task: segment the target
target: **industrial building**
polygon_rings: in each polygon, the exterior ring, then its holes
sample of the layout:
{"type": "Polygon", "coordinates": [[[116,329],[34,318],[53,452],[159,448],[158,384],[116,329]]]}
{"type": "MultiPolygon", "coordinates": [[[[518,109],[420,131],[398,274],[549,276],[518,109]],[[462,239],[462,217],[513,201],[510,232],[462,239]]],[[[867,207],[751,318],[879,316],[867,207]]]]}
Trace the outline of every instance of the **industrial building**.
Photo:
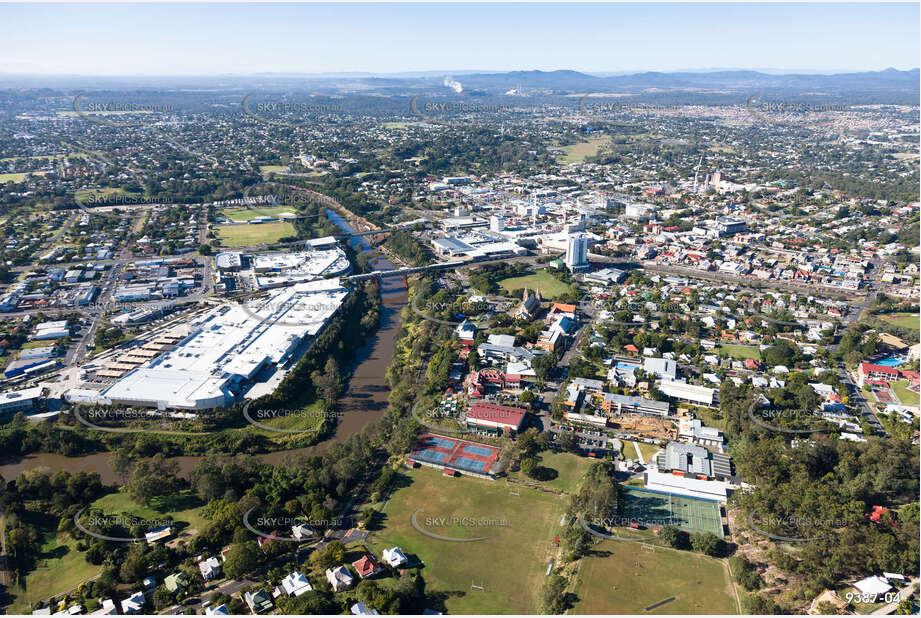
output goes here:
{"type": "Polygon", "coordinates": [[[116,404],[133,405],[166,409],[205,409],[230,405],[250,389],[259,371],[271,366],[287,369],[325,327],[346,298],[348,291],[336,278],[294,285],[250,305],[222,305],[189,324],[190,333],[170,350],[159,355],[146,365],[132,368],[113,384],[100,393],[100,399],[116,404]]]}
{"type": "Polygon", "coordinates": [[[295,283],[348,274],[352,268],[345,253],[341,248],[335,247],[329,250],[285,252],[266,253],[253,256],[252,261],[258,287],[264,289],[278,287],[295,283]]]}

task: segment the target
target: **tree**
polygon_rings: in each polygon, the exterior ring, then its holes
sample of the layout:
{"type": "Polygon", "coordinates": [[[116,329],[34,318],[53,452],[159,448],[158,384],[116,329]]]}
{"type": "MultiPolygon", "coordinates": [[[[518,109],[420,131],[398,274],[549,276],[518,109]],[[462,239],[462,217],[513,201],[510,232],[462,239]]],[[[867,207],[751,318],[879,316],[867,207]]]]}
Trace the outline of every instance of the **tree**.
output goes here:
{"type": "Polygon", "coordinates": [[[915,614],[914,607],[914,602],[909,599],[905,599],[900,602],[896,609],[896,615],[911,615],[915,614]]]}
{"type": "Polygon", "coordinates": [[[755,594],[751,594],[742,597],[742,605],[743,611],[747,614],[770,615],[784,614],[783,609],[774,601],[765,597],[755,594]]]}
{"type": "Polygon", "coordinates": [[[555,356],[551,354],[537,356],[533,359],[531,364],[537,378],[541,381],[545,381],[551,370],[555,367],[557,362],[555,356]]]}
{"type": "Polygon", "coordinates": [[[557,442],[560,448],[566,451],[575,452],[578,450],[578,440],[573,432],[563,431],[557,434],[558,436],[557,442]]]}
{"type": "Polygon", "coordinates": [[[552,573],[545,581],[541,591],[541,613],[555,615],[562,614],[566,607],[566,598],[565,591],[567,584],[566,579],[556,573],[552,573]]]}
{"type": "Polygon", "coordinates": [[[316,552],[311,556],[311,560],[320,568],[325,569],[335,567],[343,562],[345,551],[344,545],[338,539],[328,543],[322,551],[316,552]]]}
{"type": "Polygon", "coordinates": [[[210,244],[205,243],[200,245],[198,249],[198,253],[203,256],[208,256],[212,255],[213,250],[210,244]]]}
{"type": "Polygon", "coordinates": [[[246,541],[246,542],[234,544],[228,553],[223,566],[224,573],[229,577],[238,577],[246,574],[256,569],[260,562],[259,547],[255,541],[246,541]]]}
{"type": "Polygon", "coordinates": [[[681,532],[677,527],[670,525],[662,526],[658,533],[659,538],[669,546],[674,548],[678,548],[682,545],[681,532]]]}
{"type": "Polygon", "coordinates": [[[690,538],[691,547],[696,551],[711,556],[717,556],[720,551],[720,540],[716,535],[711,532],[692,534],[690,538]]]}
{"type": "Polygon", "coordinates": [[[520,462],[520,468],[523,473],[530,478],[536,478],[538,467],[538,463],[537,456],[528,456],[522,458],[520,462]]]}

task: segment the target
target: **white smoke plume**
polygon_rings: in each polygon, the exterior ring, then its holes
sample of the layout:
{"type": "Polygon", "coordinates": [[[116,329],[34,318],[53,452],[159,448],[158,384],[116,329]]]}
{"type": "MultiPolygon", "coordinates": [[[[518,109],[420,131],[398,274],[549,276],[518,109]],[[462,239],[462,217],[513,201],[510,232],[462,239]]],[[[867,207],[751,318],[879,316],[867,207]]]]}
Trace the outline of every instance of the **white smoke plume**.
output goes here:
{"type": "Polygon", "coordinates": [[[451,77],[445,77],[443,84],[444,86],[452,88],[456,93],[460,93],[463,91],[463,87],[460,82],[456,81],[451,77]]]}

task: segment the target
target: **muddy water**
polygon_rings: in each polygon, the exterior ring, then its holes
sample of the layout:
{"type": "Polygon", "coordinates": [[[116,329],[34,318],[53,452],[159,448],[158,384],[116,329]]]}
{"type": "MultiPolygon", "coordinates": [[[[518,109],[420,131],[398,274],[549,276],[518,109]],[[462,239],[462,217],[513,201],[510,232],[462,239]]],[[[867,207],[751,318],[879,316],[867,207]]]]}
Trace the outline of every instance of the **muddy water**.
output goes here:
{"type": "MultiPolygon", "coordinates": [[[[393,355],[400,313],[407,301],[406,290],[401,278],[384,278],[381,284],[381,327],[357,352],[352,377],[339,405],[342,413],[333,435],[315,446],[259,455],[264,462],[275,465],[284,464],[289,457],[312,452],[318,452],[330,445],[346,439],[383,415],[387,407],[389,389],[385,377],[393,355]]],[[[36,468],[44,468],[52,472],[62,470],[73,472],[83,471],[99,473],[104,484],[119,484],[118,480],[109,462],[109,452],[75,457],[44,453],[35,453],[13,459],[0,459],[0,475],[6,480],[14,480],[19,473],[36,468]]],[[[178,463],[181,475],[186,476],[194,469],[199,456],[180,456],[172,459],[178,463]]],[[[374,265],[376,270],[385,270],[393,267],[388,261],[379,258],[374,265]]]]}

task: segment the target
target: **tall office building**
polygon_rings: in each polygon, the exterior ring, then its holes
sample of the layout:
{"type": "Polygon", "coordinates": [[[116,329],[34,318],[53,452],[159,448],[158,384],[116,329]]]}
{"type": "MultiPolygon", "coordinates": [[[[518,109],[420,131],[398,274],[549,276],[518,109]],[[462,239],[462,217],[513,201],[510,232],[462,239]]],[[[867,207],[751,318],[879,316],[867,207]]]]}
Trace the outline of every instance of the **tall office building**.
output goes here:
{"type": "Polygon", "coordinates": [[[589,265],[587,258],[587,236],[583,233],[579,233],[569,236],[565,259],[565,263],[571,272],[589,270],[589,265]]]}

